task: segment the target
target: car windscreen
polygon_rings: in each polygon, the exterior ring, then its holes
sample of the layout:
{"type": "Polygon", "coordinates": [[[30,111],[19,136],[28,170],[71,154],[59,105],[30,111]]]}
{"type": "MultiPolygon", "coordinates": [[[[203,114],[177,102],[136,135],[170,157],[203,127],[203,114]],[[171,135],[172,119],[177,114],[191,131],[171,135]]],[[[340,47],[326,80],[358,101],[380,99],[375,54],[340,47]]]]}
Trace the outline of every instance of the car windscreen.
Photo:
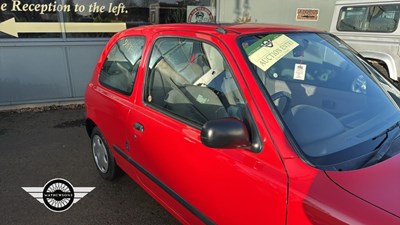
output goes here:
{"type": "Polygon", "coordinates": [[[385,156],[371,163],[372,158],[383,151],[380,147],[387,145],[389,150],[391,141],[398,136],[400,116],[399,109],[400,93],[390,82],[385,79],[348,46],[337,38],[325,33],[271,33],[242,36],[239,40],[239,44],[255,76],[266,93],[267,100],[272,101],[277,113],[277,118],[281,120],[286,133],[294,140],[294,147],[301,157],[312,165],[325,170],[351,170],[375,164],[398,153],[394,151],[385,151],[385,156]]]}

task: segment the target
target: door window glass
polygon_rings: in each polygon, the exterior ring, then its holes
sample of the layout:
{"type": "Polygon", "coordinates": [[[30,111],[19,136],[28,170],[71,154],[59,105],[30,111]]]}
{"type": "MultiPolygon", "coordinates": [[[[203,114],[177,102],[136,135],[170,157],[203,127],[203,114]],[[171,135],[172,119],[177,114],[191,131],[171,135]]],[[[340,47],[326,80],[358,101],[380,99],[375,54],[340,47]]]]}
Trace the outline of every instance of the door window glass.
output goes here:
{"type": "Polygon", "coordinates": [[[201,125],[210,120],[227,117],[231,117],[243,120],[244,101],[236,83],[233,77],[232,72],[221,53],[212,45],[200,41],[178,38],[161,38],[154,45],[149,65],[149,69],[146,88],[146,97],[145,101],[150,104],[188,121],[201,125]]]}

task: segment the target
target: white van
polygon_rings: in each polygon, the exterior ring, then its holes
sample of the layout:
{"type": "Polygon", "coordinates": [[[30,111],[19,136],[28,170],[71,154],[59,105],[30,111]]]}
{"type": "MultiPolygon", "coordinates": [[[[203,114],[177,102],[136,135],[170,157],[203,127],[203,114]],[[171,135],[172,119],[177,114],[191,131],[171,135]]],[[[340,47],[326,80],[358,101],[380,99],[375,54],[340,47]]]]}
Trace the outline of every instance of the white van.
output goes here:
{"type": "Polygon", "coordinates": [[[385,75],[396,81],[400,81],[400,48],[400,32],[399,25],[400,7],[400,1],[376,0],[338,0],[335,7],[330,32],[338,36],[368,59],[375,67],[385,75]]]}

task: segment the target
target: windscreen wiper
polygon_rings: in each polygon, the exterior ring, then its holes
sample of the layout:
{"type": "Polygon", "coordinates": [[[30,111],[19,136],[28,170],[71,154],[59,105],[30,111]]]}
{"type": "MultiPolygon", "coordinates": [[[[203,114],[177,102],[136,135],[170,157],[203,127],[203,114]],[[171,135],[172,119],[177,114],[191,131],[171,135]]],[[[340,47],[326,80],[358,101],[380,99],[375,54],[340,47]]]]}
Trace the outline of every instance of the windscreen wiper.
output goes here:
{"type": "Polygon", "coordinates": [[[385,130],[385,131],[373,138],[374,139],[376,139],[384,135],[386,136],[382,143],[378,148],[374,154],[363,166],[363,167],[367,167],[372,165],[380,161],[389,151],[393,142],[400,134],[400,121],[399,121],[389,128],[385,130]],[[395,130],[396,129],[395,133],[391,134],[391,138],[389,140],[389,133],[390,133],[395,130]]]}

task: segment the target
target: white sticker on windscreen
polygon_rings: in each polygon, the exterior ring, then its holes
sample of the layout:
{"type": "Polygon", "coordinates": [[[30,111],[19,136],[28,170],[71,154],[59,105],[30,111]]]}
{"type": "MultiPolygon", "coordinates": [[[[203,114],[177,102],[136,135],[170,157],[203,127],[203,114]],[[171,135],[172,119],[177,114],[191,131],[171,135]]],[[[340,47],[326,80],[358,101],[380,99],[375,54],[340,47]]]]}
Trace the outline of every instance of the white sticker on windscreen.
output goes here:
{"type": "Polygon", "coordinates": [[[306,70],[307,65],[305,64],[295,64],[294,72],[293,77],[293,79],[298,80],[305,80],[306,70]]]}
{"type": "Polygon", "coordinates": [[[251,62],[265,72],[268,69],[292,50],[299,45],[298,43],[283,34],[272,34],[264,37],[253,44],[246,48],[246,52],[251,62]]]}

